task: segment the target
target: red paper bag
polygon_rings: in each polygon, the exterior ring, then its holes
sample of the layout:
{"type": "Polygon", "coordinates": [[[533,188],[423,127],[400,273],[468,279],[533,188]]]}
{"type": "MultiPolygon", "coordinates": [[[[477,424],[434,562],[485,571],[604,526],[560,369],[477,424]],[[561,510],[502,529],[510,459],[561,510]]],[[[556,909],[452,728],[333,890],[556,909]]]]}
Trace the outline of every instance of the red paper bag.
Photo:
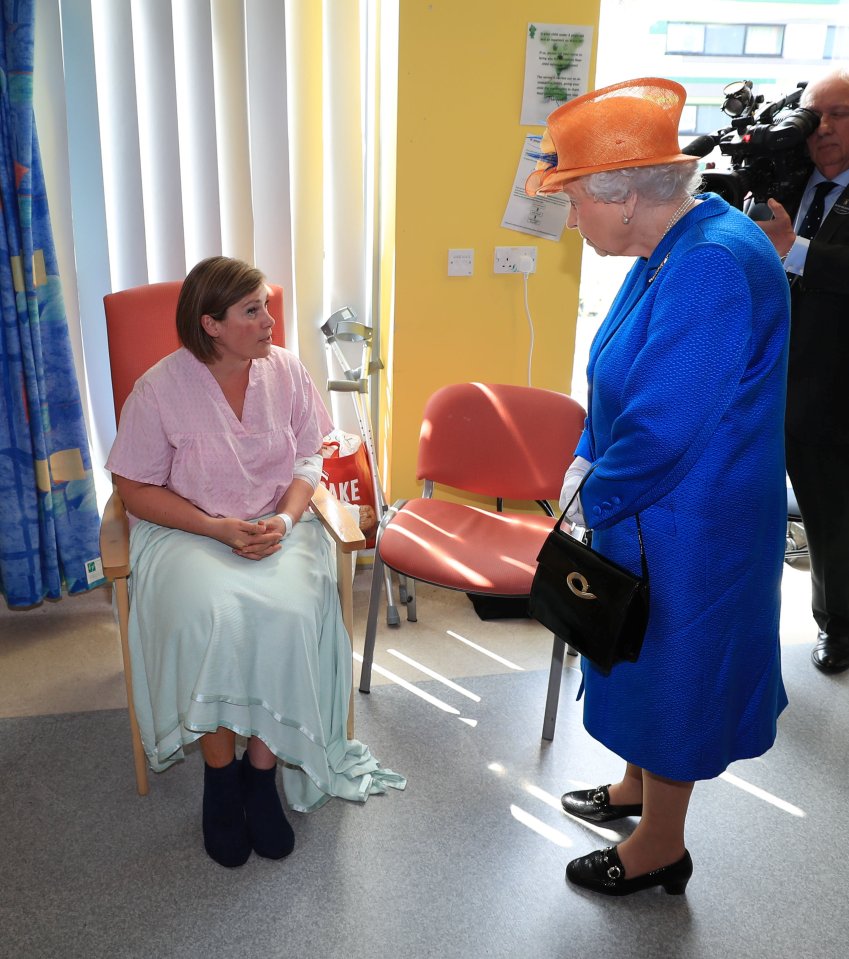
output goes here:
{"type": "MultiPolygon", "coordinates": [[[[340,502],[371,507],[376,517],[376,506],[370,466],[367,453],[364,444],[360,443],[356,451],[348,455],[339,455],[340,443],[325,441],[322,445],[323,465],[321,482],[340,502]]],[[[366,548],[374,547],[374,536],[366,540],[366,548]]]]}

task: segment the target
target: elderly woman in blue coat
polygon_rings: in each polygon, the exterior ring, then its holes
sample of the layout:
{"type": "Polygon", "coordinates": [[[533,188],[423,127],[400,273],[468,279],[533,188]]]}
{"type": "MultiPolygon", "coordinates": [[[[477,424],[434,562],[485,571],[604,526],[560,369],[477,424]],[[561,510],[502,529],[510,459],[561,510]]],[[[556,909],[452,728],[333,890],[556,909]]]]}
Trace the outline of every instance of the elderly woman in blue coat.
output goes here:
{"type": "Polygon", "coordinates": [[[569,518],[593,529],[593,548],[639,575],[641,566],[635,516],[639,513],[650,576],[650,618],[639,661],[618,663],[607,676],[584,659],[584,724],[589,733],[627,762],[621,782],[562,796],[565,812],[596,824],[632,815],[641,821],[624,842],[569,862],[566,874],[571,883],[613,896],[657,886],[683,894],[694,867],[685,843],[685,821],[694,782],[718,776],[731,762],[763,754],[774,742],[777,718],[787,703],[780,667],[779,613],[786,507],[783,430],[789,313],[787,285],[779,258],[757,225],[716,195],[694,195],[699,179],[694,158],[681,154],[676,134],[686,92],[675,82],[650,77],[621,83],[572,100],[549,115],[539,164],[526,185],[529,193],[564,193],[569,203],[568,222],[598,254],[637,258],[592,344],[587,370],[589,393],[586,427],[563,485],[563,509],[593,463],[569,518]],[[731,511],[735,519],[733,538],[718,517],[731,511]]]}

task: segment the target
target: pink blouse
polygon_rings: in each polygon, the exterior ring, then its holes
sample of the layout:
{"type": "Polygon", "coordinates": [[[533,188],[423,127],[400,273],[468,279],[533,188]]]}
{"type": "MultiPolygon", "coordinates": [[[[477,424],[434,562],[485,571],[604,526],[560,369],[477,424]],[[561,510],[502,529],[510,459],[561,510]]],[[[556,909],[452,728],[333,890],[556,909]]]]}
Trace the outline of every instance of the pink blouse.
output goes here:
{"type": "Polygon", "coordinates": [[[252,361],[241,422],[236,416],[209,369],[183,347],[163,359],[138,379],[122,410],[118,432],[106,463],[107,469],[129,479],[168,488],[213,516],[232,516],[249,520],[272,512],[291,483],[295,460],[316,454],[333,425],[311,378],[299,360],[285,349],[273,345],[270,357],[252,361]]]}

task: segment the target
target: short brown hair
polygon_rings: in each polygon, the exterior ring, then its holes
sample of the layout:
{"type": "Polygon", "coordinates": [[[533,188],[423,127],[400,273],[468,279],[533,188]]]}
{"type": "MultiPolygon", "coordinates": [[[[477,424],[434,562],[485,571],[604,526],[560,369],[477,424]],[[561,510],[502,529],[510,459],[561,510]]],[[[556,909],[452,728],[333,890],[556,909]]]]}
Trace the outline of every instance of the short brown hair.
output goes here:
{"type": "Polygon", "coordinates": [[[218,358],[219,352],[215,339],[207,334],[201,323],[201,317],[207,314],[219,321],[223,319],[228,308],[257,289],[267,281],[264,274],[259,270],[240,260],[222,256],[214,256],[200,261],[188,274],[181,287],[176,310],[177,331],[181,344],[203,363],[209,365],[218,358]]]}

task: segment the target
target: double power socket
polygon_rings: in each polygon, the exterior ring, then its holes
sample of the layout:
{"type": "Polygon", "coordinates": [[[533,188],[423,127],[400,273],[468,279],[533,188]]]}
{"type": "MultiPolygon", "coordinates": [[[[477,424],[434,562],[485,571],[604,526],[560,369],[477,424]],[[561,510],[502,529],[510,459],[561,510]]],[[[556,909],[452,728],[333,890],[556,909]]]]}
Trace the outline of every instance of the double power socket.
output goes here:
{"type": "Polygon", "coordinates": [[[535,272],[537,247],[533,246],[499,246],[495,248],[494,263],[494,273],[498,274],[511,273],[517,273],[530,274],[535,272]]]}
{"type": "MultiPolygon", "coordinates": [[[[493,272],[497,274],[514,273],[526,274],[535,273],[537,250],[536,246],[497,246],[495,250],[493,272]]],[[[449,249],[448,254],[448,276],[472,276],[474,271],[474,249],[449,249]]]]}

